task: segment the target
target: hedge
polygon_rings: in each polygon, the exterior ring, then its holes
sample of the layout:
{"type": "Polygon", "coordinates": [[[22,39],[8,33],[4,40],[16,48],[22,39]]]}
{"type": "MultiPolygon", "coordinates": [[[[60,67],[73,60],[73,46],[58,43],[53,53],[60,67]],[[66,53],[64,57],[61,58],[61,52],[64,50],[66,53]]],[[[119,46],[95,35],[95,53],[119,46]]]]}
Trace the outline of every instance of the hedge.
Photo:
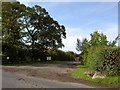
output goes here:
{"type": "Polygon", "coordinates": [[[99,55],[96,61],[97,63],[97,69],[102,72],[107,72],[105,73],[109,76],[118,76],[120,72],[120,67],[119,69],[120,61],[120,48],[107,48],[105,49],[100,51],[99,55]]]}
{"type": "Polygon", "coordinates": [[[109,76],[118,76],[120,72],[119,63],[120,65],[120,48],[116,47],[117,48],[107,47],[93,47],[95,48],[91,48],[88,50],[87,61],[86,65],[93,69],[97,71],[100,71],[101,73],[105,73],[109,76]]]}
{"type": "Polygon", "coordinates": [[[73,61],[74,60],[75,54],[71,52],[64,52],[60,50],[48,50],[48,56],[51,56],[52,60],[57,61],[73,61]]]}

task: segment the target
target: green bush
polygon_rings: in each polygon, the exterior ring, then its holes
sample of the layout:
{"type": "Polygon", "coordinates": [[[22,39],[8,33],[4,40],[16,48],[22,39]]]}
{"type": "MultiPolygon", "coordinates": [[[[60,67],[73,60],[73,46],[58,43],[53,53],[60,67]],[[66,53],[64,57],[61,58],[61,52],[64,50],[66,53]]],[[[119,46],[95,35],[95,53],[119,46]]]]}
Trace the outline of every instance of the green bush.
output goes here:
{"type": "Polygon", "coordinates": [[[70,52],[64,52],[60,50],[48,50],[48,55],[52,57],[52,60],[59,61],[70,61],[74,60],[74,55],[75,57],[74,53],[70,52]]]}
{"type": "Polygon", "coordinates": [[[103,50],[102,49],[98,56],[98,59],[96,60],[98,65],[97,66],[98,70],[102,72],[106,72],[108,76],[118,76],[120,72],[119,63],[120,65],[120,48],[107,48],[103,50]]]}
{"type": "Polygon", "coordinates": [[[109,76],[118,76],[120,72],[119,73],[120,67],[119,69],[120,59],[120,48],[105,47],[101,47],[103,46],[99,47],[93,47],[89,49],[87,55],[88,53],[86,61],[86,65],[90,67],[89,68],[93,69],[94,70],[102,72],[100,73],[105,73],[109,76]]]}
{"type": "Polygon", "coordinates": [[[15,45],[12,45],[6,42],[3,42],[2,45],[2,61],[3,65],[5,63],[20,63],[25,61],[26,60],[26,56],[30,56],[28,54],[29,50],[28,52],[27,49],[23,49],[15,45]],[[6,58],[9,57],[9,59],[6,58]]]}
{"type": "Polygon", "coordinates": [[[67,59],[71,61],[75,60],[75,56],[76,56],[78,55],[73,52],[69,51],[70,52],[65,52],[67,57],[65,58],[69,58],[67,59]]]}
{"type": "Polygon", "coordinates": [[[88,49],[88,51],[86,59],[86,65],[90,67],[92,69],[96,70],[96,65],[98,61],[97,61],[99,57],[98,58],[99,54],[99,53],[102,48],[100,47],[92,47],[88,49]]]}

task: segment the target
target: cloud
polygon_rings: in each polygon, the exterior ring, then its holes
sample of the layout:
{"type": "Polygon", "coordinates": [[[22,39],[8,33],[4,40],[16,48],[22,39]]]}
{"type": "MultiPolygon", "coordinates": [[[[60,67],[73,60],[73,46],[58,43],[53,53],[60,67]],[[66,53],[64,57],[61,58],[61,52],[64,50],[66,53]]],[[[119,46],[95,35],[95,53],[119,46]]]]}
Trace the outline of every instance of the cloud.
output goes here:
{"type": "Polygon", "coordinates": [[[76,49],[76,45],[77,39],[79,37],[74,37],[68,36],[67,38],[63,40],[63,42],[65,46],[65,47],[62,48],[62,50],[67,51],[73,51],[77,53],[76,49]]]}
{"type": "Polygon", "coordinates": [[[78,53],[79,53],[76,49],[77,38],[79,38],[81,41],[84,37],[83,36],[79,34],[81,30],[78,28],[68,28],[66,29],[67,37],[66,39],[63,39],[63,44],[66,46],[64,47],[60,50],[67,51],[72,51],[78,53]]]}
{"type": "Polygon", "coordinates": [[[74,28],[66,28],[67,32],[66,30],[67,36],[67,38],[65,39],[63,39],[63,44],[66,46],[64,47],[60,50],[69,51],[73,51],[77,53],[79,53],[76,49],[77,38],[79,38],[81,40],[84,38],[88,38],[86,39],[90,40],[90,34],[97,30],[99,33],[102,33],[107,36],[108,41],[112,41],[117,37],[118,33],[118,25],[114,24],[111,23],[110,25],[110,23],[106,25],[107,26],[103,28],[99,28],[95,30],[91,30],[91,28],[78,28],[80,27],[74,28]]]}
{"type": "Polygon", "coordinates": [[[111,24],[113,23],[109,24],[103,29],[100,29],[98,30],[107,36],[109,41],[112,41],[117,37],[118,33],[118,25],[116,24],[111,24]]]}
{"type": "MultiPolygon", "coordinates": [[[[118,33],[118,27],[116,23],[115,25],[117,17],[115,18],[117,14],[116,12],[115,9],[117,5],[116,4],[118,3],[107,5],[106,3],[98,4],[94,4],[93,6],[85,5],[78,8],[75,7],[74,11],[71,4],[69,8],[62,7],[65,6],[69,7],[69,5],[62,5],[65,4],[69,4],[71,3],[61,3],[54,1],[56,3],[48,3],[47,0],[42,2],[40,0],[36,1],[30,0],[26,0],[28,1],[25,1],[25,4],[29,6],[35,4],[35,2],[40,2],[36,4],[38,4],[47,9],[49,9],[46,11],[50,12],[50,16],[51,14],[54,18],[56,20],[61,24],[65,25],[67,34],[67,37],[64,41],[63,39],[63,44],[66,46],[61,50],[68,51],[72,51],[76,52],[76,45],[77,39],[78,37],[81,41],[83,38],[87,38],[90,39],[90,34],[94,32],[95,30],[99,30],[99,32],[101,32],[106,35],[107,35],[109,41],[110,41],[114,40],[118,33]],[[71,11],[69,10],[70,8],[71,10],[71,11]],[[114,11],[113,12],[109,12],[112,11],[114,11]],[[112,13],[114,12],[115,10],[115,13],[112,13]],[[109,16],[106,15],[110,14],[109,15],[109,16]],[[111,18],[106,18],[109,17],[111,18]],[[106,14],[107,13],[109,14],[106,14]],[[110,23],[111,22],[113,23],[110,23]]],[[[78,0],[82,2],[83,0],[78,0]]],[[[89,0],[84,0],[84,1],[88,1],[89,0]]],[[[79,5],[74,5],[77,6],[81,6],[79,5]]],[[[24,2],[23,0],[19,0],[22,1],[24,2]]],[[[103,0],[106,1],[108,0],[103,0]]],[[[62,2],[61,0],[60,2],[62,2]]],[[[95,3],[95,0],[94,1],[95,3]]],[[[102,3],[102,0],[101,1],[102,3]]],[[[110,3],[110,0],[109,1],[110,3]]],[[[114,1],[115,3],[115,0],[114,1]]]]}
{"type": "MultiPolygon", "coordinates": [[[[110,41],[116,40],[115,39],[118,35],[118,25],[113,24],[109,24],[106,29],[98,30],[107,36],[107,40],[110,41]]],[[[118,47],[118,42],[116,44],[118,47]]]]}

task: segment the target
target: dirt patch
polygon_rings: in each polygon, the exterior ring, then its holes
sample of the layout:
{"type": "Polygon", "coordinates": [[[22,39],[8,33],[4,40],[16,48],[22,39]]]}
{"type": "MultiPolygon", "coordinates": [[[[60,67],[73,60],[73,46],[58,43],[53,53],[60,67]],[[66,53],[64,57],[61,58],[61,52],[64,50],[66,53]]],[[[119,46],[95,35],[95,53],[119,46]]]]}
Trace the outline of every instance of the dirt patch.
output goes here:
{"type": "Polygon", "coordinates": [[[64,82],[69,82],[80,83],[88,85],[95,87],[108,87],[110,86],[103,85],[101,86],[97,84],[91,83],[89,81],[78,78],[76,78],[70,75],[69,72],[73,70],[74,70],[75,66],[72,65],[72,66],[64,64],[60,65],[61,64],[52,64],[46,65],[48,64],[41,64],[43,65],[38,66],[40,65],[34,66],[23,66],[13,67],[15,66],[3,67],[2,69],[7,72],[17,73],[21,73],[29,76],[39,77],[48,79],[53,80],[58,80],[64,82]]]}

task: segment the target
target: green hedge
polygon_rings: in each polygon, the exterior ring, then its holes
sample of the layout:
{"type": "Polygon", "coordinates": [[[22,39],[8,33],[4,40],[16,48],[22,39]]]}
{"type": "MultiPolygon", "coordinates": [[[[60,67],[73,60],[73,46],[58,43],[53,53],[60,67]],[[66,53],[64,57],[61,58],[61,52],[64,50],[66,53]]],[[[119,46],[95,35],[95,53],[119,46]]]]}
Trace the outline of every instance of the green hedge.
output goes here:
{"type": "Polygon", "coordinates": [[[98,70],[102,72],[106,72],[108,76],[118,76],[120,72],[119,63],[120,65],[120,48],[107,48],[103,50],[101,50],[101,52],[99,54],[98,59],[96,61],[98,70]]]}
{"type": "Polygon", "coordinates": [[[86,65],[93,69],[97,71],[100,71],[101,73],[105,73],[109,76],[118,76],[120,72],[119,73],[120,69],[119,67],[120,61],[120,48],[104,47],[93,47],[95,48],[90,48],[88,51],[87,60],[85,61],[87,61],[86,65]]]}
{"type": "Polygon", "coordinates": [[[49,50],[48,52],[48,56],[51,56],[52,60],[59,61],[73,61],[75,56],[75,54],[71,52],[64,52],[60,50],[49,50]]]}

